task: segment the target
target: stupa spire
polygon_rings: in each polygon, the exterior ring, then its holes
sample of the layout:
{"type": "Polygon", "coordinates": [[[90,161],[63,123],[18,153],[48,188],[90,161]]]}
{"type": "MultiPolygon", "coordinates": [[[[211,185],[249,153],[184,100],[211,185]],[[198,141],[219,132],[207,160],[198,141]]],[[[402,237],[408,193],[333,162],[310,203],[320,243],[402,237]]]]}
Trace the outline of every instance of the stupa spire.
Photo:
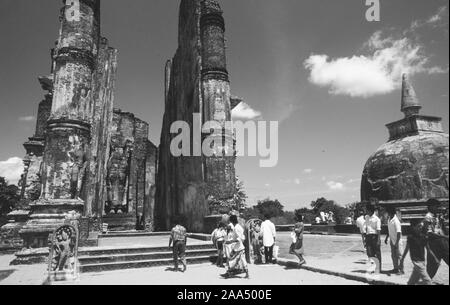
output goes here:
{"type": "Polygon", "coordinates": [[[414,115],[419,114],[419,112],[422,107],[420,104],[414,89],[412,85],[409,80],[409,78],[407,74],[403,74],[402,79],[402,90],[401,111],[405,114],[405,118],[414,115]]]}

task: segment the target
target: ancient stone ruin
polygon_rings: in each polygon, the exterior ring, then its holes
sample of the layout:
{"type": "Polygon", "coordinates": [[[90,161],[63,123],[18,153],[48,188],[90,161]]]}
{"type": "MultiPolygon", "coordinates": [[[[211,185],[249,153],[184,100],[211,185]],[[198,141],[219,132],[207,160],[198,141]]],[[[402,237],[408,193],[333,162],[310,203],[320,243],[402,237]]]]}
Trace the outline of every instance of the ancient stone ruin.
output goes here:
{"type": "Polygon", "coordinates": [[[414,90],[406,74],[403,77],[401,109],[405,116],[403,119],[386,125],[389,131],[389,141],[381,146],[369,159],[365,166],[362,178],[361,193],[361,198],[364,203],[373,198],[378,199],[383,206],[393,206],[405,210],[404,219],[422,217],[428,201],[431,199],[448,207],[449,197],[449,135],[444,133],[441,122],[442,118],[422,115],[420,113],[421,106],[414,90]]]}
{"type": "Polygon", "coordinates": [[[109,46],[107,39],[101,36],[100,25],[100,0],[82,0],[78,1],[66,1],[60,16],[61,23],[60,34],[52,54],[51,75],[39,78],[42,87],[47,93],[38,108],[36,134],[25,143],[26,155],[24,159],[25,170],[20,183],[22,199],[28,202],[31,214],[28,221],[19,231],[27,247],[35,248],[47,246],[49,236],[57,227],[66,223],[69,215],[78,219],[81,237],[87,239],[90,232],[99,232],[101,223],[108,223],[111,230],[120,230],[142,228],[153,230],[153,218],[157,148],[148,139],[149,124],[131,114],[114,108],[114,96],[117,67],[117,50],[109,46]]]}
{"type": "MultiPolygon", "coordinates": [[[[182,0],[180,5],[179,46],[174,58],[166,63],[166,91],[165,112],[160,145],[156,208],[155,213],[159,228],[164,230],[169,228],[173,216],[177,214],[185,215],[189,230],[202,231],[204,219],[210,212],[209,203],[211,196],[222,201],[233,197],[236,187],[235,166],[235,156],[222,156],[222,151],[217,151],[213,157],[191,156],[173,157],[170,151],[170,144],[175,135],[170,133],[170,127],[173,122],[180,120],[188,122],[191,130],[201,130],[201,126],[193,119],[193,114],[201,114],[200,124],[213,120],[220,123],[225,130],[225,121],[231,121],[231,111],[240,101],[232,97],[226,61],[225,32],[225,24],[221,9],[217,1],[213,0],[198,1],[182,0]]],[[[234,142],[233,134],[224,132],[218,142],[223,143],[221,150],[235,149],[226,145],[234,142]]],[[[200,140],[193,137],[191,143],[200,140]]],[[[203,138],[210,134],[203,132],[203,138]]]]}
{"type": "MultiPolygon", "coordinates": [[[[26,155],[24,159],[25,170],[20,183],[22,199],[29,207],[18,223],[8,224],[7,231],[3,236],[29,248],[47,247],[50,233],[68,222],[77,221],[82,244],[99,234],[106,223],[109,230],[167,230],[171,225],[172,216],[185,215],[189,231],[200,232],[204,230],[204,218],[210,214],[210,200],[231,200],[236,192],[235,155],[221,156],[223,151],[234,151],[234,134],[227,131],[215,141],[225,143],[209,158],[202,154],[197,157],[185,156],[174,158],[170,151],[170,143],[175,135],[170,133],[170,125],[179,119],[190,124],[191,130],[202,127],[194,125],[193,114],[200,115],[200,124],[215,119],[225,130],[225,122],[231,121],[231,110],[242,101],[231,96],[230,83],[226,65],[225,24],[221,8],[216,0],[182,0],[180,5],[179,46],[174,58],[166,63],[165,110],[160,149],[148,140],[149,124],[130,113],[114,108],[114,97],[118,58],[118,53],[100,33],[100,0],[66,1],[61,11],[60,34],[51,55],[51,75],[38,78],[46,96],[39,104],[35,134],[25,143],[26,155]]],[[[202,133],[203,138],[209,136],[212,131],[202,133]]]]}

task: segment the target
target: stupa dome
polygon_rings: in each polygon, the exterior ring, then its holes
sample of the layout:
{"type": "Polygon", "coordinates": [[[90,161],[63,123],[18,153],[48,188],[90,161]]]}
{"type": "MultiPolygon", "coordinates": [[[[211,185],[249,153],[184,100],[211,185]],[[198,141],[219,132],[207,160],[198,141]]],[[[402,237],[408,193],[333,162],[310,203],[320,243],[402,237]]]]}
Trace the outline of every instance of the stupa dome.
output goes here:
{"type": "Polygon", "coordinates": [[[361,189],[361,198],[364,203],[374,197],[383,202],[412,202],[417,201],[424,202],[430,199],[443,199],[448,201],[449,189],[449,135],[444,133],[441,122],[441,118],[420,115],[419,111],[421,107],[416,97],[413,88],[405,75],[403,79],[402,102],[402,110],[405,115],[404,119],[387,125],[390,135],[389,141],[381,146],[368,160],[363,170],[361,189]]]}

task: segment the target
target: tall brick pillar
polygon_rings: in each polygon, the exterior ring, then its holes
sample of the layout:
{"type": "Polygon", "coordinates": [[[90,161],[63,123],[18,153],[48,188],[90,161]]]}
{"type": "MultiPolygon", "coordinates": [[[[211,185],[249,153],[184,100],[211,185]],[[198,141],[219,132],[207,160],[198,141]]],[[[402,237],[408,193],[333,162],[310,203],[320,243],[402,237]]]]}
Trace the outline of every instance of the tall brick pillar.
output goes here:
{"type": "MultiPolygon", "coordinates": [[[[235,171],[234,140],[233,131],[225,129],[225,123],[231,120],[231,98],[229,77],[226,62],[225,31],[225,24],[222,11],[217,1],[209,0],[204,0],[202,4],[201,29],[202,53],[202,64],[203,110],[204,122],[209,121],[214,121],[219,123],[223,133],[221,137],[217,136],[214,142],[222,144],[216,146],[216,150],[214,155],[210,157],[205,157],[204,175],[208,188],[208,193],[218,199],[228,199],[233,197],[235,190],[235,171]]],[[[207,133],[204,133],[204,137],[211,135],[207,133]]]]}
{"type": "Polygon", "coordinates": [[[90,124],[89,119],[91,115],[93,106],[92,95],[92,81],[98,50],[100,31],[100,0],[66,0],[61,11],[61,27],[55,55],[53,97],[51,113],[47,127],[46,142],[44,156],[44,165],[42,169],[43,183],[41,199],[31,205],[32,215],[30,220],[21,232],[28,247],[39,247],[46,246],[47,235],[70,217],[76,217],[83,214],[85,208],[83,199],[86,191],[86,174],[89,167],[90,124]]]}

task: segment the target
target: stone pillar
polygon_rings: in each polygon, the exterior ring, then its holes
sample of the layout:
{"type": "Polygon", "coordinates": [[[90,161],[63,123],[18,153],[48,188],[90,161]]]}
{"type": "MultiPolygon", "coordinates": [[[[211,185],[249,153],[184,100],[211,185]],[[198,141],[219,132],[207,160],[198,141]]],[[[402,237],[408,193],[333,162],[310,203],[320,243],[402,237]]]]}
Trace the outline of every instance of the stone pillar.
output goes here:
{"type": "Polygon", "coordinates": [[[67,0],[63,10],[60,35],[56,52],[56,64],[54,74],[54,92],[51,115],[48,124],[48,133],[44,160],[45,164],[44,199],[73,199],[82,198],[83,177],[86,171],[89,160],[90,124],[93,103],[92,98],[92,81],[98,51],[99,37],[99,0],[85,0],[73,1],[67,0]]]}
{"type": "Polygon", "coordinates": [[[108,162],[110,154],[112,121],[113,119],[113,108],[115,84],[117,69],[117,50],[110,47],[106,38],[102,38],[100,44],[96,70],[94,77],[93,104],[91,122],[91,157],[88,181],[89,181],[86,199],[86,205],[85,216],[87,216],[99,219],[103,214],[105,203],[108,199],[106,193],[108,162]]]}
{"type": "MultiPolygon", "coordinates": [[[[202,53],[202,76],[203,98],[203,111],[204,121],[214,121],[219,123],[223,132],[222,136],[214,141],[221,143],[219,150],[215,152],[215,156],[211,157],[205,157],[205,163],[204,170],[205,180],[208,186],[208,193],[218,199],[228,199],[233,197],[235,190],[235,173],[234,138],[232,130],[226,130],[225,122],[231,121],[231,98],[229,77],[226,64],[225,29],[225,24],[220,7],[216,1],[203,1],[202,10],[202,15],[200,23],[201,29],[202,53]],[[231,152],[230,156],[225,156],[225,152],[231,152]]],[[[210,135],[204,133],[204,137],[210,135]]]]}
{"type": "Polygon", "coordinates": [[[48,121],[43,166],[43,189],[40,200],[31,205],[32,212],[31,219],[21,231],[27,247],[39,247],[46,246],[48,235],[68,218],[83,214],[85,207],[85,202],[80,198],[85,198],[86,188],[86,174],[89,167],[91,128],[89,119],[92,114],[92,82],[98,50],[100,26],[100,0],[66,0],[62,10],[60,33],[55,53],[54,82],[52,108],[50,117],[48,121]]]}

